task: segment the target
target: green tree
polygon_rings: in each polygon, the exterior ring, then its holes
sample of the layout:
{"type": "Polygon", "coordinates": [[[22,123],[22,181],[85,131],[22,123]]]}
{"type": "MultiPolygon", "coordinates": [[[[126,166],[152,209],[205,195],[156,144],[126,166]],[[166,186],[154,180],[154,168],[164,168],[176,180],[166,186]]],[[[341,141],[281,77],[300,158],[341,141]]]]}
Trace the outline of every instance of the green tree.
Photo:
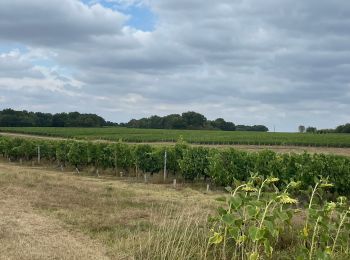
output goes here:
{"type": "Polygon", "coordinates": [[[182,117],[185,123],[187,128],[197,129],[202,128],[203,128],[205,124],[207,121],[206,117],[203,115],[192,111],[188,111],[190,112],[182,113],[182,117]]]}
{"type": "Polygon", "coordinates": [[[306,128],[306,132],[309,133],[316,133],[317,131],[316,127],[310,127],[310,126],[306,128]]]}

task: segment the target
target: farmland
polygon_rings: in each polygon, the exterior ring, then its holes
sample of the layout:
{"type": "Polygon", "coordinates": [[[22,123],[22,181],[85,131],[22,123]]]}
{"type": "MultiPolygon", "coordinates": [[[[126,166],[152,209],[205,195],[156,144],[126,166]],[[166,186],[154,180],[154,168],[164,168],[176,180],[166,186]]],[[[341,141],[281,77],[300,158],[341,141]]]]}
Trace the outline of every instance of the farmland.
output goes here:
{"type": "Polygon", "coordinates": [[[136,144],[97,142],[0,137],[0,186],[2,193],[0,208],[0,240],[9,245],[2,254],[9,258],[19,259],[26,255],[37,258],[85,259],[188,259],[253,259],[347,259],[349,255],[350,210],[347,199],[350,189],[350,159],[346,157],[320,154],[280,154],[267,150],[259,152],[246,152],[233,149],[221,149],[198,146],[189,146],[185,141],[179,141],[173,146],[153,146],[146,144],[136,144]],[[56,232],[62,232],[65,241],[57,241],[56,232]],[[46,245],[44,250],[39,246],[43,241],[46,245]],[[166,165],[167,175],[162,171],[166,165]],[[16,221],[11,220],[11,216],[16,216],[16,221]],[[40,237],[45,232],[45,238],[40,237]]]}
{"type": "Polygon", "coordinates": [[[302,146],[325,147],[350,147],[350,134],[324,134],[276,133],[254,132],[237,132],[201,130],[174,130],[152,129],[134,129],[118,127],[96,128],[54,128],[50,127],[46,128],[27,127],[13,128],[7,128],[1,127],[0,132],[6,132],[28,134],[47,136],[94,140],[108,140],[115,141],[122,140],[125,142],[175,142],[182,136],[184,140],[190,143],[200,144],[247,145],[302,146]]]}

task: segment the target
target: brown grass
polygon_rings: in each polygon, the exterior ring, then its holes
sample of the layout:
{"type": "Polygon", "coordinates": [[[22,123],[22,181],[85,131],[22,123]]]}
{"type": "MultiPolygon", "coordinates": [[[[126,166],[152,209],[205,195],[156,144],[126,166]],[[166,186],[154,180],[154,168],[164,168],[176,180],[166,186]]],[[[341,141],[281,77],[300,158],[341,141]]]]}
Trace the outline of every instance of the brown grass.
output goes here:
{"type": "Polygon", "coordinates": [[[0,163],[0,245],[0,259],[142,259],[152,259],[157,249],[168,248],[164,255],[182,256],[189,253],[193,255],[202,254],[204,250],[189,252],[195,248],[190,245],[199,241],[205,246],[206,232],[206,217],[215,207],[217,203],[214,199],[217,194],[207,194],[187,188],[175,191],[171,186],[149,184],[127,183],[122,181],[99,178],[76,176],[72,174],[62,173],[40,168],[36,168],[0,163]],[[182,247],[177,247],[178,252],[171,251],[172,247],[166,247],[161,238],[170,222],[179,226],[183,230],[187,230],[187,235],[169,233],[169,241],[182,243],[182,247]],[[192,224],[200,225],[201,229],[192,229],[192,224]]]}
{"type": "MultiPolygon", "coordinates": [[[[86,175],[77,176],[71,172],[61,172],[42,167],[32,167],[10,163],[0,162],[0,259],[129,259],[142,260],[213,259],[221,259],[221,248],[208,248],[208,215],[213,214],[220,203],[215,199],[222,196],[222,192],[205,192],[205,184],[204,187],[180,185],[175,189],[170,185],[136,183],[132,178],[117,179],[110,176],[93,177],[86,175]]],[[[293,253],[296,249],[296,233],[290,232],[282,236],[274,259],[293,259],[293,253]]],[[[299,227],[303,222],[304,214],[293,216],[293,223],[299,227]]]]}

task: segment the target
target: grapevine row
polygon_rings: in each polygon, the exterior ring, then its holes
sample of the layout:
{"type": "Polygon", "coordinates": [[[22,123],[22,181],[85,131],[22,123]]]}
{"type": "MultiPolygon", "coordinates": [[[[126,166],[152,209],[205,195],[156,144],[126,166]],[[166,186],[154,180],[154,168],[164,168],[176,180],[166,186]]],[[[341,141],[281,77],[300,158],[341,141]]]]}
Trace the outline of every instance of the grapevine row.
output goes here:
{"type": "Polygon", "coordinates": [[[301,181],[306,188],[314,183],[314,179],[320,176],[328,177],[330,182],[334,183],[333,192],[350,196],[350,158],[332,155],[303,153],[279,154],[269,150],[257,152],[248,152],[237,150],[232,148],[222,149],[203,147],[191,147],[181,140],[174,146],[153,146],[145,144],[133,145],[122,143],[98,143],[79,141],[33,140],[22,138],[10,138],[0,136],[0,154],[5,158],[12,161],[31,161],[36,159],[40,149],[40,158],[63,167],[67,165],[80,169],[91,166],[97,169],[121,169],[125,172],[159,173],[164,168],[164,153],[167,152],[167,169],[170,174],[181,175],[184,179],[192,181],[205,179],[221,186],[230,186],[237,180],[246,181],[254,173],[265,176],[274,176],[286,181],[292,180],[301,181]]]}

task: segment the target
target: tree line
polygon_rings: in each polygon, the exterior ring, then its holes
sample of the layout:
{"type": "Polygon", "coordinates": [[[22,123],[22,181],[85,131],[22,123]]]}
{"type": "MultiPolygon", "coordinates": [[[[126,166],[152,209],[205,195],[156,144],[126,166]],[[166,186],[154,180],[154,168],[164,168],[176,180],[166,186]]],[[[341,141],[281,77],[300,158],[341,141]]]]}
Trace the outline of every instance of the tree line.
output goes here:
{"type": "Polygon", "coordinates": [[[29,112],[25,110],[21,111],[16,111],[12,109],[5,109],[0,112],[0,126],[3,127],[100,127],[114,124],[110,122],[107,122],[101,117],[95,114],[82,114],[77,112],[63,113],[52,114],[50,113],[33,112],[29,112]]]}
{"type": "Polygon", "coordinates": [[[337,126],[335,129],[318,129],[315,127],[310,127],[312,126],[306,127],[302,125],[298,126],[298,131],[301,133],[307,132],[305,133],[316,133],[320,134],[331,133],[350,133],[350,123],[348,123],[346,124],[337,126]]]}
{"type": "Polygon", "coordinates": [[[214,120],[209,120],[203,115],[196,112],[191,111],[180,114],[172,114],[162,117],[155,115],[147,118],[135,119],[130,120],[128,123],[123,123],[119,125],[131,128],[165,129],[182,129],[195,130],[199,129],[204,130],[212,130],[235,131],[257,131],[266,132],[269,130],[266,126],[260,125],[249,126],[243,125],[236,125],[232,122],[226,121],[222,118],[218,118],[214,120]]]}
{"type": "Polygon", "coordinates": [[[155,115],[147,118],[133,119],[126,123],[120,123],[120,124],[108,121],[101,117],[95,114],[82,114],[78,112],[62,113],[58,113],[54,114],[38,112],[18,111],[11,109],[5,109],[0,112],[0,127],[92,127],[115,126],[119,126],[131,128],[160,129],[179,129],[198,130],[196,129],[209,130],[238,131],[255,131],[268,132],[268,127],[261,125],[248,126],[244,125],[236,125],[232,122],[225,121],[223,118],[218,118],[214,120],[209,120],[202,114],[191,111],[180,114],[173,114],[162,117],[155,115]]]}

